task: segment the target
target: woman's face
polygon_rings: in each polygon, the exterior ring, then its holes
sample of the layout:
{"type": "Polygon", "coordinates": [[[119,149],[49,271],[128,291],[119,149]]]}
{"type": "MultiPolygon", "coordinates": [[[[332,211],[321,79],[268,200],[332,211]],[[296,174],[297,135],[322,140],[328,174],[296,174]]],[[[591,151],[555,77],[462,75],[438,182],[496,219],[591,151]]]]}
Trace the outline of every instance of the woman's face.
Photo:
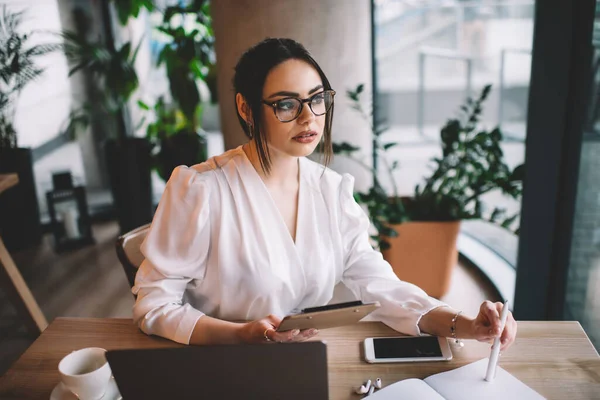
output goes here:
{"type": "MultiPolygon", "coordinates": [[[[280,156],[284,155],[296,157],[306,156],[312,153],[322,138],[326,115],[316,116],[311,110],[308,103],[303,103],[300,115],[291,122],[281,122],[274,113],[273,107],[266,105],[262,105],[262,125],[266,135],[269,148],[272,155],[280,156]]],[[[318,72],[309,64],[301,60],[291,59],[280,64],[271,70],[266,79],[263,89],[263,100],[270,103],[290,97],[296,97],[300,99],[306,99],[324,91],[323,84],[318,72]]],[[[279,103],[285,107],[287,103],[279,103]]]]}

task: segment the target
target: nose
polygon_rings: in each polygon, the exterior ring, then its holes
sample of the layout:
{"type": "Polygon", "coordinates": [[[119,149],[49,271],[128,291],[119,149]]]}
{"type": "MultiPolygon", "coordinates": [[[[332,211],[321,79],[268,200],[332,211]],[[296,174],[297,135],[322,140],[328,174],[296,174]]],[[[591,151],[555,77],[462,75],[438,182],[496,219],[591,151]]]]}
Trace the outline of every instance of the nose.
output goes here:
{"type": "Polygon", "coordinates": [[[302,106],[301,112],[298,118],[298,123],[303,125],[312,122],[316,117],[310,108],[308,103],[303,103],[302,106]]]}

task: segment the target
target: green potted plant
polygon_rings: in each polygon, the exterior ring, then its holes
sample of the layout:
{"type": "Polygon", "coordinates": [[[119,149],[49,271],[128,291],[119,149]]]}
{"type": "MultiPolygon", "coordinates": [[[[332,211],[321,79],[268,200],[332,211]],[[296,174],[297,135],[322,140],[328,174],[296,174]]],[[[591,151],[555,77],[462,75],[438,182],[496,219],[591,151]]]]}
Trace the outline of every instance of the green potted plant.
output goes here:
{"type": "Polygon", "coordinates": [[[194,165],[207,159],[207,149],[206,142],[202,136],[189,134],[189,124],[185,116],[179,109],[170,104],[165,103],[161,96],[152,109],[140,100],[137,104],[143,109],[154,113],[154,121],[148,124],[146,136],[153,148],[152,153],[153,166],[163,180],[167,181],[175,168],[180,165],[194,165]]]}
{"type": "MultiPolygon", "coordinates": [[[[166,40],[158,59],[158,66],[165,65],[172,102],[168,104],[161,98],[153,108],[155,121],[147,127],[147,137],[154,145],[154,163],[161,177],[166,180],[177,165],[191,165],[207,160],[207,141],[200,127],[202,118],[202,96],[197,84],[204,82],[214,95],[215,81],[214,36],[211,26],[208,1],[196,0],[189,4],[168,7],[165,11],[162,24],[156,28],[166,40]]],[[[140,101],[139,106],[148,111],[152,109],[140,101]]]]}
{"type": "Polygon", "coordinates": [[[88,90],[89,100],[82,108],[73,112],[68,130],[75,131],[79,125],[88,125],[91,121],[96,129],[100,128],[104,131],[106,164],[115,208],[121,231],[125,232],[152,221],[153,205],[152,199],[150,145],[147,139],[132,137],[128,111],[128,102],[138,87],[138,78],[134,65],[140,44],[135,47],[129,41],[117,47],[109,40],[105,43],[99,40],[88,40],[85,30],[85,16],[79,15],[78,22],[78,31],[66,31],[62,33],[65,53],[71,64],[69,76],[81,71],[86,73],[90,82],[88,90]]]}
{"type": "MultiPolygon", "coordinates": [[[[506,211],[500,208],[488,209],[481,197],[492,191],[500,191],[511,198],[519,200],[522,194],[523,165],[510,169],[505,162],[500,145],[503,137],[499,127],[487,131],[479,126],[483,105],[492,88],[488,84],[476,99],[469,98],[461,108],[460,115],[447,121],[440,131],[442,155],[432,159],[432,173],[416,186],[412,195],[408,197],[400,196],[393,178],[393,173],[398,167],[398,161],[390,163],[385,153],[398,144],[394,142],[383,143],[381,135],[385,131],[380,124],[372,124],[373,142],[384,169],[389,176],[393,185],[392,194],[385,190],[377,176],[377,172],[360,161],[356,156],[357,148],[347,143],[334,144],[334,152],[345,154],[373,172],[374,182],[368,192],[355,194],[356,200],[366,206],[371,220],[378,232],[374,238],[383,254],[400,278],[418,284],[431,295],[439,298],[447,291],[452,270],[457,261],[456,242],[461,221],[469,219],[483,219],[510,229],[519,215],[506,215],[506,211]]],[[[361,101],[364,86],[360,85],[347,93],[355,109],[368,118],[361,101]]]]}
{"type": "Polygon", "coordinates": [[[22,148],[18,146],[18,138],[14,123],[17,101],[24,88],[43,74],[44,68],[37,66],[36,59],[56,50],[60,47],[52,44],[33,44],[32,38],[37,32],[23,33],[19,30],[24,17],[24,11],[12,12],[3,4],[0,18],[0,173],[17,173],[20,183],[0,197],[0,229],[7,248],[15,250],[40,242],[42,233],[34,177],[32,152],[30,148],[22,148]]]}

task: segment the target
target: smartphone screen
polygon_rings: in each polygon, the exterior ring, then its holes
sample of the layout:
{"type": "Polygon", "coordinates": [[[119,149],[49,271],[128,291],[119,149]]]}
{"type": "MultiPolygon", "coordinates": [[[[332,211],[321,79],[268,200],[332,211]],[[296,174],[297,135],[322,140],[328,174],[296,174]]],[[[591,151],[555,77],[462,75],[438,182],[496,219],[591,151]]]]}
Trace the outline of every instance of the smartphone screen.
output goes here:
{"type": "Polygon", "coordinates": [[[437,337],[427,337],[393,338],[373,338],[375,358],[379,359],[400,358],[439,357],[443,356],[437,337]]]}

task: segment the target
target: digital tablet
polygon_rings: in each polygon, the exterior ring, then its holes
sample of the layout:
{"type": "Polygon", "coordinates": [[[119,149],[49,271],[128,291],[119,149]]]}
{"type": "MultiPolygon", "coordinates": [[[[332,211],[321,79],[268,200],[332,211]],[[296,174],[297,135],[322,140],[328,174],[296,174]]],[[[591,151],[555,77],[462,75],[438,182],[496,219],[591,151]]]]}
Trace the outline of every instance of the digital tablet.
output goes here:
{"type": "Polygon", "coordinates": [[[359,301],[353,301],[351,302],[341,303],[303,309],[300,313],[289,315],[283,319],[277,330],[279,332],[287,331],[295,329],[303,330],[312,328],[319,329],[323,329],[353,324],[359,321],[380,306],[380,302],[366,303],[359,301]]]}

